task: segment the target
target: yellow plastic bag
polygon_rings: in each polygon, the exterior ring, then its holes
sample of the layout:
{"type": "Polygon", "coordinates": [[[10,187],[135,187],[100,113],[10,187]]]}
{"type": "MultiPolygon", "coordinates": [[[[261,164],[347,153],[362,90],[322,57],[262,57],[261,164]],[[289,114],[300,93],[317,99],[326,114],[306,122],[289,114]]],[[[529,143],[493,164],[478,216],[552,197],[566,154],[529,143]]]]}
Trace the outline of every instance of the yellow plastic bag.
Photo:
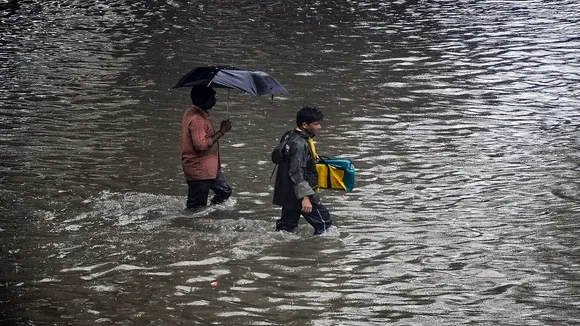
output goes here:
{"type": "Polygon", "coordinates": [[[317,163],[316,167],[318,175],[318,188],[334,189],[343,190],[348,190],[344,182],[345,170],[334,167],[334,166],[323,163],[317,163]]]}

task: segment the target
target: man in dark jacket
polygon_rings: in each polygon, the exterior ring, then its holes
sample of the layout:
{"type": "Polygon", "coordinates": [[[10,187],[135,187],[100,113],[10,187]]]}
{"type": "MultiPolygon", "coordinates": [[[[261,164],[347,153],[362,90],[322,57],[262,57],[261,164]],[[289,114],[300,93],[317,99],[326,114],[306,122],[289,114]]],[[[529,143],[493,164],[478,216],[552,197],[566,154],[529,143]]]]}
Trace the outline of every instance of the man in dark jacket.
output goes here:
{"type": "Polygon", "coordinates": [[[291,232],[298,226],[300,215],[303,215],[307,222],[313,226],[315,236],[324,232],[332,225],[332,220],[326,207],[322,205],[317,191],[318,179],[316,168],[317,157],[312,139],[319,132],[323,118],[322,112],[316,108],[305,106],[298,111],[296,119],[297,128],[282,137],[281,142],[283,142],[281,157],[276,176],[274,191],[273,204],[282,206],[281,217],[276,223],[276,231],[282,230],[291,232]]]}

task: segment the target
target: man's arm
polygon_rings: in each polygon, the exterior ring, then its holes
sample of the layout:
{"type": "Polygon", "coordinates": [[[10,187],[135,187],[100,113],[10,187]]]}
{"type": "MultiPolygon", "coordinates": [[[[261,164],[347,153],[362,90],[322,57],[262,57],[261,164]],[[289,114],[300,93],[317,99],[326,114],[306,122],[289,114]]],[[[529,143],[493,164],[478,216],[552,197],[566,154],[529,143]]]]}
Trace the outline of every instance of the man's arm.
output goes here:
{"type": "Polygon", "coordinates": [[[212,136],[212,139],[213,143],[217,142],[219,139],[225,135],[225,133],[229,132],[231,129],[231,123],[229,119],[225,120],[223,120],[220,125],[220,129],[212,136]]]}
{"type": "Polygon", "coordinates": [[[308,196],[315,194],[315,193],[311,186],[309,185],[304,176],[304,169],[306,166],[306,149],[308,148],[295,143],[290,146],[289,157],[290,157],[289,170],[290,179],[294,185],[294,190],[296,197],[302,201],[302,211],[309,214],[312,210],[312,206],[308,196]]]}
{"type": "Polygon", "coordinates": [[[189,125],[189,128],[192,139],[193,146],[196,151],[201,152],[207,151],[211,147],[222,137],[229,131],[231,130],[231,123],[229,119],[221,122],[220,129],[212,135],[207,134],[205,126],[208,122],[198,117],[192,119],[189,125]]]}
{"type": "Polygon", "coordinates": [[[194,151],[201,153],[207,151],[214,143],[213,137],[216,135],[207,135],[207,126],[208,122],[199,116],[195,115],[197,116],[193,116],[188,125],[188,129],[190,134],[193,147],[194,151]]]}

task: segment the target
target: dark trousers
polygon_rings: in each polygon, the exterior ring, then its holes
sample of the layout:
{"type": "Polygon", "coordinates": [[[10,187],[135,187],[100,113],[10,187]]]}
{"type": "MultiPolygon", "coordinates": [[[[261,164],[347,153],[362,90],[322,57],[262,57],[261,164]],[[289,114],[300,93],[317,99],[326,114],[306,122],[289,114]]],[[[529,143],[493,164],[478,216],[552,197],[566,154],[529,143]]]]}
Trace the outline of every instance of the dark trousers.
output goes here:
{"type": "Polygon", "coordinates": [[[282,207],[281,218],[276,221],[276,231],[285,230],[283,231],[293,232],[298,225],[301,214],[314,229],[314,234],[317,235],[322,233],[329,229],[332,224],[332,220],[329,212],[327,208],[321,204],[312,203],[313,208],[311,213],[304,213],[299,210],[283,208],[282,207]]]}
{"type": "Polygon", "coordinates": [[[188,188],[188,196],[186,206],[187,209],[195,209],[201,207],[207,206],[207,203],[210,189],[214,192],[214,196],[211,200],[211,204],[218,204],[223,202],[231,196],[232,190],[229,185],[228,185],[222,172],[219,170],[216,179],[200,180],[187,180],[188,188]]]}

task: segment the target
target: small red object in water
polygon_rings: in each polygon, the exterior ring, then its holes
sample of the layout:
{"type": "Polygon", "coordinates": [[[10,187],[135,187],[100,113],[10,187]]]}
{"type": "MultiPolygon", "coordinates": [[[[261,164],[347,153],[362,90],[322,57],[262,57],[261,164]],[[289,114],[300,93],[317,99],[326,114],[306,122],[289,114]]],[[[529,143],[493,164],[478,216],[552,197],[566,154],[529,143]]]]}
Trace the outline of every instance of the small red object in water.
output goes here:
{"type": "Polygon", "coordinates": [[[218,281],[214,281],[209,284],[212,284],[210,285],[214,287],[218,286],[219,282],[218,281]]]}

